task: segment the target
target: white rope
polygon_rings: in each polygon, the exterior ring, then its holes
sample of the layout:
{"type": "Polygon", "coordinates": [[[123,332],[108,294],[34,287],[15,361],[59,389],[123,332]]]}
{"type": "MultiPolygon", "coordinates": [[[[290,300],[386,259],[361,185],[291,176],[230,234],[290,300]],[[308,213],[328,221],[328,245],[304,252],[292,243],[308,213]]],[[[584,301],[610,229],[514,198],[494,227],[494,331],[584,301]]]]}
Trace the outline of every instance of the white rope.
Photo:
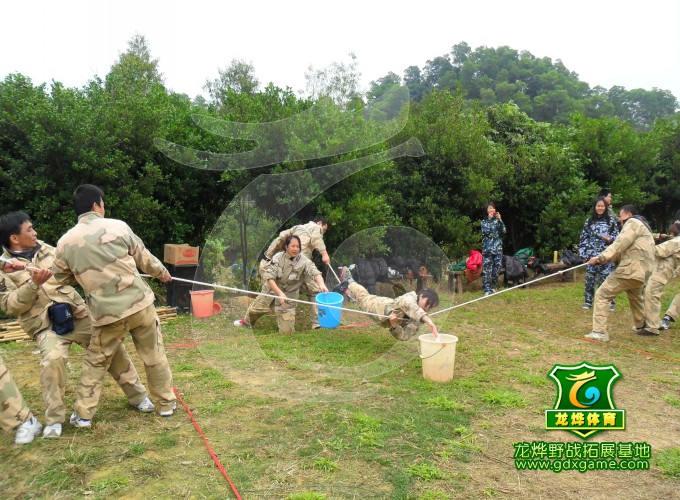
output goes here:
{"type": "Polygon", "coordinates": [[[533,284],[545,279],[554,277],[561,274],[572,271],[581,267],[588,265],[588,262],[565,269],[552,274],[548,275],[508,288],[499,291],[492,294],[479,297],[470,301],[446,308],[428,315],[431,317],[466,305],[496,296],[503,293],[533,284]]]}
{"type": "MultiPolygon", "coordinates": [[[[211,283],[200,282],[181,278],[172,277],[172,281],[178,281],[225,290],[249,294],[253,294],[277,299],[281,299],[279,295],[268,294],[261,292],[257,292],[211,283]]],[[[372,316],[380,318],[381,320],[386,318],[389,316],[359,310],[324,304],[315,303],[298,299],[294,299],[286,297],[285,301],[288,301],[324,307],[372,316]]],[[[147,274],[140,274],[141,277],[148,278],[154,278],[147,274]]]]}
{"type": "MultiPolygon", "coordinates": [[[[0,256],[0,261],[7,263],[11,265],[12,263],[12,261],[5,258],[6,257],[0,256]]],[[[33,270],[38,271],[42,269],[40,268],[39,268],[31,266],[25,266],[25,269],[29,270],[33,270]]]]}

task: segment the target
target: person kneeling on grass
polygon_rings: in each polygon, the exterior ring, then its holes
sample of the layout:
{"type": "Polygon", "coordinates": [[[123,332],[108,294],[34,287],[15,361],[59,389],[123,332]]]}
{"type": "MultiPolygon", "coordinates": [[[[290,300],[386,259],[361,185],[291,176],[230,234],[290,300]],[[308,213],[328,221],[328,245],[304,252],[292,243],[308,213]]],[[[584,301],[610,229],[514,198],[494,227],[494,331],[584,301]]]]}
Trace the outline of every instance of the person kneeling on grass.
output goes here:
{"type": "Polygon", "coordinates": [[[439,305],[439,296],[433,289],[423,289],[418,295],[414,292],[409,292],[394,299],[370,294],[364,287],[357,283],[350,277],[338,285],[334,290],[339,293],[349,295],[355,300],[358,307],[363,311],[381,315],[379,319],[372,315],[372,319],[382,326],[389,329],[392,336],[399,340],[405,341],[415,336],[421,323],[427,324],[436,338],[438,334],[437,327],[426,314],[429,310],[439,305]]]}

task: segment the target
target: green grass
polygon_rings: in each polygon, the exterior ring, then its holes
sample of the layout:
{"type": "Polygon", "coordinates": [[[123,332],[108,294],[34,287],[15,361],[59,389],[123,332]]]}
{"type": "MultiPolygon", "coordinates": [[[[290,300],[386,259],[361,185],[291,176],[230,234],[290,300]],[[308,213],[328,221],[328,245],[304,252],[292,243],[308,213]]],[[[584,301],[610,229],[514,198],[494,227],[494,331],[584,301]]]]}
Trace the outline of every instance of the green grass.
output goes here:
{"type": "Polygon", "coordinates": [[[653,454],[654,461],[661,472],[665,476],[676,479],[680,479],[680,448],[670,448],[653,454]]]}
{"type": "MultiPolygon", "coordinates": [[[[546,375],[555,363],[614,363],[624,376],[614,387],[616,402],[624,407],[639,423],[660,414],[670,422],[680,419],[678,397],[673,390],[680,380],[680,364],[633,349],[680,359],[680,348],[672,334],[652,341],[628,334],[631,316],[623,299],[611,321],[613,342],[605,346],[580,341],[589,326],[589,318],[579,310],[584,286],[580,283],[543,287],[536,294],[524,289],[511,299],[492,299],[434,318],[440,330],[459,336],[453,381],[440,383],[424,380],[416,342],[396,343],[382,327],[277,333],[272,320],[256,331],[231,327],[232,315],[223,314],[201,322],[182,316],[164,328],[165,344],[202,343],[167,351],[176,385],[216,454],[245,498],[385,498],[402,499],[483,498],[489,496],[545,497],[547,480],[553,490],[588,496],[588,481],[576,484],[568,474],[519,474],[511,463],[514,441],[579,441],[577,437],[544,430],[543,412],[554,405],[557,387],[546,375]],[[485,480],[486,469],[493,470],[494,481],[485,480]]],[[[7,434],[0,446],[4,474],[0,476],[0,492],[11,498],[37,497],[226,498],[233,496],[183,409],[170,419],[132,412],[119,389],[107,379],[92,432],[76,431],[67,425],[61,440],[39,440],[18,450],[7,434]]],[[[665,498],[678,482],[678,448],[656,452],[667,437],[662,429],[646,429],[643,438],[633,426],[624,433],[609,432],[602,437],[609,441],[646,441],[652,444],[655,473],[647,476],[646,491],[651,497],[665,498]]],[[[40,415],[43,408],[33,343],[8,348],[5,357],[30,406],[40,415]]],[[[608,474],[624,497],[638,491],[634,476],[608,474]]],[[[72,355],[66,398],[72,408],[81,352],[72,355]]],[[[141,365],[130,342],[127,347],[142,375],[141,365]]]]}

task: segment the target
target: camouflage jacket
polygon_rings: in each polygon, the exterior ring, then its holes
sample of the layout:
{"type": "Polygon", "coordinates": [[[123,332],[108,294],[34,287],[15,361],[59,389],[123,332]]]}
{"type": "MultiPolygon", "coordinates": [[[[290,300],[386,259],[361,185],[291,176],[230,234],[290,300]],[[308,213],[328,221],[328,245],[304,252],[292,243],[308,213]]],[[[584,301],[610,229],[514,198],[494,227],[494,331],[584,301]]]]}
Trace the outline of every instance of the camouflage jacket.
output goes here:
{"type": "Polygon", "coordinates": [[[265,253],[265,257],[271,259],[274,254],[284,249],[283,243],[286,237],[290,235],[295,235],[299,237],[301,242],[301,253],[311,261],[313,250],[317,250],[320,253],[326,251],[321,228],[317,223],[311,221],[306,224],[295,226],[287,230],[281,232],[277,238],[272,242],[265,253]]]}
{"type": "MultiPolygon", "coordinates": [[[[0,268],[0,307],[5,313],[17,317],[23,330],[32,336],[51,326],[47,309],[55,302],[68,303],[75,317],[80,319],[88,316],[88,310],[83,299],[72,286],[60,284],[53,276],[40,287],[30,282],[31,274],[28,270],[5,273],[0,268]]],[[[3,248],[3,257],[7,259],[15,258],[31,266],[41,268],[51,268],[55,255],[55,248],[40,241],[40,247],[31,260],[17,257],[3,248]]]]}
{"type": "Polygon", "coordinates": [[[631,217],[624,222],[622,230],[616,240],[598,256],[599,263],[608,262],[619,262],[613,274],[620,278],[636,280],[646,282],[653,270],[655,262],[655,245],[651,232],[645,224],[635,217],[631,217]]]}
{"type": "Polygon", "coordinates": [[[53,267],[54,277],[61,283],[79,283],[85,292],[85,297],[90,309],[94,326],[106,325],[127,317],[153,304],[154,300],[153,291],[139,275],[137,268],[156,278],[161,278],[168,272],[161,262],[146,249],[142,241],[124,221],[105,218],[95,212],[88,212],[78,217],[78,223],[59,240],[53,267]]]}
{"type": "Polygon", "coordinates": [[[604,217],[591,222],[589,217],[586,221],[582,230],[579,246],[579,256],[583,259],[589,259],[601,253],[605,248],[615,240],[619,233],[618,225],[614,219],[609,217],[604,217]],[[604,237],[610,237],[609,242],[605,241],[604,237]]]}
{"type": "MultiPolygon", "coordinates": [[[[406,326],[410,323],[420,324],[422,317],[427,314],[418,304],[418,295],[414,292],[409,292],[394,299],[392,304],[387,304],[385,310],[385,315],[388,316],[393,313],[396,314],[400,326],[406,326]]],[[[389,320],[386,319],[381,322],[382,326],[390,327],[389,320]]]]}
{"type": "Polygon", "coordinates": [[[502,220],[487,217],[481,221],[482,241],[482,255],[503,255],[503,243],[502,239],[506,232],[505,226],[502,220]]]}
{"type": "Polygon", "coordinates": [[[316,276],[321,274],[312,261],[300,253],[297,257],[291,258],[285,251],[275,254],[268,266],[263,277],[265,281],[263,288],[263,293],[271,293],[271,289],[266,281],[270,279],[274,280],[279,288],[289,297],[293,298],[297,298],[299,294],[299,290],[303,282],[307,284],[310,290],[317,290],[318,286],[315,280],[316,276]]]}
{"type": "Polygon", "coordinates": [[[676,270],[680,268],[680,236],[679,236],[655,246],[656,268],[654,272],[655,275],[662,275],[668,280],[673,277],[676,270]]]}

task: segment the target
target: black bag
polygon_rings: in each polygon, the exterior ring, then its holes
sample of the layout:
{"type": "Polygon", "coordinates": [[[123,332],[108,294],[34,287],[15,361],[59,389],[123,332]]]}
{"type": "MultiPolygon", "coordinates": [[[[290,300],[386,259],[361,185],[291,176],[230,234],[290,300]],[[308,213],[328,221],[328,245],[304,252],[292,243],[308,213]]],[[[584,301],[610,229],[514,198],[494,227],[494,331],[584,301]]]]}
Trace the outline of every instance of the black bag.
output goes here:
{"type": "Polygon", "coordinates": [[[48,315],[52,324],[52,330],[59,335],[64,335],[74,331],[74,321],[70,306],[66,303],[58,303],[56,302],[48,308],[48,315]]]}
{"type": "Polygon", "coordinates": [[[567,268],[575,266],[582,264],[581,258],[574,252],[568,249],[566,249],[561,252],[560,256],[560,260],[564,263],[567,268]]]}
{"type": "Polygon", "coordinates": [[[519,285],[520,280],[526,281],[527,275],[528,275],[526,267],[517,256],[505,256],[505,278],[504,276],[505,283],[512,282],[519,285]]]}

